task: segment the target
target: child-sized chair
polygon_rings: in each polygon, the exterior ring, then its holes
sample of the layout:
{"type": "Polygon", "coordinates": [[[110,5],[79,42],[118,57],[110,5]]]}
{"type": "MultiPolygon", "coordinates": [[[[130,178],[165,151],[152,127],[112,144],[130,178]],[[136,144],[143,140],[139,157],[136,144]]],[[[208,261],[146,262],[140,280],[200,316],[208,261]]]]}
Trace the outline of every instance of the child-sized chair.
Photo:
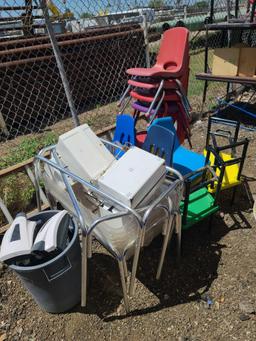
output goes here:
{"type": "MultiPolygon", "coordinates": [[[[159,83],[163,80],[162,88],[170,89],[173,86],[175,86],[175,82],[171,85],[166,80],[170,82],[177,79],[181,81],[184,89],[187,90],[188,79],[189,69],[189,31],[185,28],[178,27],[167,30],[164,34],[161,43],[160,49],[157,58],[156,63],[153,67],[149,68],[132,68],[127,70],[127,72],[130,76],[141,77],[147,77],[151,79],[155,80],[151,86],[151,88],[159,88],[160,84],[155,87],[154,83],[159,83]]],[[[145,86],[141,85],[142,88],[148,86],[146,85],[151,83],[146,81],[148,80],[144,78],[144,81],[140,82],[146,84],[145,86]]],[[[138,84],[135,84],[135,87],[138,87],[138,84]]]]}
{"type": "Polygon", "coordinates": [[[162,158],[166,160],[166,165],[170,167],[172,166],[173,153],[175,138],[175,136],[173,132],[161,126],[156,125],[152,125],[148,131],[147,136],[144,143],[142,148],[147,151],[152,153],[153,154],[157,155],[162,158]]]}
{"type": "MultiPolygon", "coordinates": [[[[118,114],[116,117],[116,126],[113,139],[113,143],[124,146],[125,145],[129,146],[137,144],[136,143],[136,137],[135,120],[131,115],[125,114],[118,114]]],[[[118,150],[116,148],[115,153],[115,157],[120,158],[124,153],[124,151],[118,150]]]]}
{"type": "MultiPolygon", "coordinates": [[[[175,139],[173,157],[173,168],[177,169],[183,176],[205,166],[205,158],[204,156],[186,148],[181,145],[177,137],[176,130],[174,126],[173,121],[171,117],[167,117],[163,118],[155,119],[152,124],[152,127],[156,125],[164,127],[174,133],[175,139]]],[[[151,128],[149,126],[149,131],[151,128]]]]}
{"type": "MultiPolygon", "coordinates": [[[[220,158],[216,154],[216,160],[218,160],[218,166],[221,171],[219,176],[217,176],[213,168],[208,165],[202,168],[192,172],[185,177],[185,191],[184,200],[181,204],[180,208],[182,213],[182,229],[186,230],[187,229],[196,224],[202,220],[210,217],[210,228],[212,215],[216,213],[219,209],[218,202],[218,198],[225,169],[225,166],[220,158]],[[193,185],[193,178],[198,174],[202,175],[199,177],[200,181],[193,185]],[[208,188],[215,185],[216,185],[216,189],[215,193],[211,194],[208,190],[208,188]]],[[[210,148],[207,152],[206,162],[210,156],[210,148]]],[[[214,150],[211,151],[215,154],[214,150]]]]}
{"type": "MultiPolygon", "coordinates": [[[[207,135],[206,142],[206,148],[211,146],[221,158],[225,165],[225,171],[222,182],[221,189],[222,190],[233,188],[233,193],[231,201],[231,205],[234,202],[237,186],[242,184],[241,175],[249,143],[248,139],[238,140],[240,122],[228,120],[216,117],[210,117],[208,123],[207,135]]],[[[211,152],[210,157],[210,164],[215,166],[215,157],[211,152]]],[[[208,191],[215,192],[217,187],[217,183],[208,191]]],[[[215,174],[219,175],[221,170],[217,169],[215,174]]],[[[206,154],[206,149],[203,153],[206,154]]]]}
{"type": "Polygon", "coordinates": [[[114,143],[119,143],[123,145],[126,144],[135,145],[135,138],[136,134],[135,125],[135,120],[131,115],[125,114],[118,114],[116,118],[116,127],[113,140],[114,143]]]}

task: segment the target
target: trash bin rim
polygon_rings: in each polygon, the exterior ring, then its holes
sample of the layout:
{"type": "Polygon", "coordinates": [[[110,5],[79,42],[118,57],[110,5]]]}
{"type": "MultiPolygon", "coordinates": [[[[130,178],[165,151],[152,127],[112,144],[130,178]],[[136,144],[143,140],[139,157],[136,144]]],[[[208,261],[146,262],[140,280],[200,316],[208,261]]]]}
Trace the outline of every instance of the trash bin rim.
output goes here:
{"type": "MultiPolygon", "coordinates": [[[[52,264],[54,262],[58,260],[64,256],[62,255],[65,255],[73,245],[77,237],[78,231],[78,227],[77,223],[73,218],[71,215],[72,222],[74,225],[74,233],[72,238],[67,247],[58,255],[52,259],[44,263],[38,265],[30,266],[25,266],[9,265],[9,268],[13,269],[11,270],[26,272],[37,270],[38,270],[52,264]]],[[[60,212],[60,210],[47,210],[49,211],[45,211],[37,213],[34,215],[29,218],[31,218],[35,217],[37,215],[41,214],[45,212],[60,212]]]]}

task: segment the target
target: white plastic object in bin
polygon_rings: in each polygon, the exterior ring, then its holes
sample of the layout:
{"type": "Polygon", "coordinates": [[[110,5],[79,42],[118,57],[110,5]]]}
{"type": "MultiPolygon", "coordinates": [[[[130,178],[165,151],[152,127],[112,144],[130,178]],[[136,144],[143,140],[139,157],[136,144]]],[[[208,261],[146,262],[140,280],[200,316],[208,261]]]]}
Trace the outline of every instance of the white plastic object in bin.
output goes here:
{"type": "Polygon", "coordinates": [[[70,216],[66,210],[62,210],[49,219],[41,228],[38,233],[35,239],[32,249],[32,253],[48,252],[49,253],[57,250],[59,251],[63,251],[67,244],[68,233],[70,224],[70,216]]]}
{"type": "Polygon", "coordinates": [[[116,162],[115,157],[111,153],[104,145],[94,132],[90,128],[86,123],[69,131],[59,137],[58,143],[56,149],[63,163],[68,167],[70,171],[87,181],[93,182],[99,178],[109,167],[112,163],[116,162]]]}
{"type": "Polygon", "coordinates": [[[146,196],[160,185],[164,179],[166,172],[164,159],[136,147],[133,147],[126,152],[122,157],[109,167],[109,168],[98,180],[98,184],[100,189],[114,197],[130,207],[136,207],[146,196]]]}
{"type": "Polygon", "coordinates": [[[33,242],[34,233],[36,225],[36,222],[32,221],[29,221],[24,213],[19,213],[16,217],[11,225],[4,235],[1,246],[0,257],[0,261],[10,261],[22,256],[29,256],[31,252],[31,249],[33,242]]]}

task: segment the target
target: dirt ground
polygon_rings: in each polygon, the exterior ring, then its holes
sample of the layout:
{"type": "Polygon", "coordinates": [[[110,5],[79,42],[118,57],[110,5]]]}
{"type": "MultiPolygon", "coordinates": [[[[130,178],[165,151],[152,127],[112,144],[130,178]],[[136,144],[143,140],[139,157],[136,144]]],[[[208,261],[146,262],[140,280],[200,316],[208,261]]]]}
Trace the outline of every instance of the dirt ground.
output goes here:
{"type": "MultiPolygon", "coordinates": [[[[88,308],[82,309],[78,306],[68,313],[56,315],[46,313],[40,310],[12,272],[1,265],[0,272],[0,341],[7,340],[122,340],[175,340],[179,341],[232,340],[256,340],[256,256],[255,252],[256,238],[256,223],[252,214],[252,204],[248,198],[244,187],[240,186],[234,205],[230,206],[231,193],[227,191],[221,195],[221,212],[214,218],[211,236],[208,233],[206,220],[183,233],[182,258],[180,266],[176,263],[175,248],[172,242],[165,261],[162,278],[159,282],[154,279],[161,248],[161,238],[155,240],[141,255],[135,295],[131,300],[131,312],[127,317],[125,314],[119,281],[118,268],[113,259],[96,248],[89,266],[89,277],[88,308]]],[[[243,173],[246,177],[252,195],[256,194],[256,133],[243,130],[241,135],[250,139],[248,154],[243,173]]],[[[205,118],[194,124],[192,131],[192,142],[196,151],[202,151],[205,141],[207,119],[205,118]]]]}

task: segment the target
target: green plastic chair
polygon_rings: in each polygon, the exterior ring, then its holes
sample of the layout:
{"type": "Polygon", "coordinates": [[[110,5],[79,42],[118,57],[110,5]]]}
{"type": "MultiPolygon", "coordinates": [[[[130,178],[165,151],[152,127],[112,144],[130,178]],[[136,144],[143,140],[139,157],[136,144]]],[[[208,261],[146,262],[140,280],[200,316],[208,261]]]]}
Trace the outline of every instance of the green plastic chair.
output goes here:
{"type": "MultiPolygon", "coordinates": [[[[182,215],[182,229],[185,230],[196,224],[202,220],[212,216],[219,210],[218,199],[219,194],[223,177],[225,170],[225,165],[221,159],[217,154],[216,156],[217,160],[216,165],[220,170],[219,176],[216,175],[214,167],[207,165],[211,152],[216,153],[210,146],[207,151],[206,162],[206,166],[190,173],[185,177],[185,188],[184,199],[180,206],[180,208],[182,215]],[[200,173],[203,175],[199,179],[196,184],[194,183],[195,175],[200,173]],[[209,188],[210,188],[217,184],[216,192],[212,193],[209,192],[209,188]]],[[[211,225],[211,218],[210,223],[209,229],[211,225]]]]}

